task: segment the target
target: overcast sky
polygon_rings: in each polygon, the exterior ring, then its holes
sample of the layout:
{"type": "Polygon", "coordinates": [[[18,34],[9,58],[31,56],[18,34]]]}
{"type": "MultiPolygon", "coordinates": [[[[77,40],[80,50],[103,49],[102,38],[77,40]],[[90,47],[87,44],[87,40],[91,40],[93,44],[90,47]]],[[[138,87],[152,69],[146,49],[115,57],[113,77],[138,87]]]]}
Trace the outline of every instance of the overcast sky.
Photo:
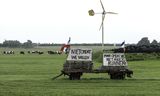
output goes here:
{"type": "MultiPolygon", "coordinates": [[[[96,12],[103,12],[100,4],[100,0],[0,0],[0,42],[3,42],[5,40],[18,40],[24,42],[28,40],[32,40],[33,42],[42,43],[66,43],[69,37],[71,37],[71,43],[101,43],[101,32],[99,29],[101,22],[101,15],[97,14],[92,17],[88,15],[88,9],[92,9],[96,12]]],[[[136,43],[143,37],[149,37],[149,41],[155,39],[160,42],[160,10],[159,12],[160,6],[160,0],[102,0],[106,11],[111,11],[119,13],[118,15],[113,15],[107,14],[104,23],[104,33],[105,31],[104,42],[107,43],[120,43],[125,40],[127,44],[128,43],[136,43]]]]}

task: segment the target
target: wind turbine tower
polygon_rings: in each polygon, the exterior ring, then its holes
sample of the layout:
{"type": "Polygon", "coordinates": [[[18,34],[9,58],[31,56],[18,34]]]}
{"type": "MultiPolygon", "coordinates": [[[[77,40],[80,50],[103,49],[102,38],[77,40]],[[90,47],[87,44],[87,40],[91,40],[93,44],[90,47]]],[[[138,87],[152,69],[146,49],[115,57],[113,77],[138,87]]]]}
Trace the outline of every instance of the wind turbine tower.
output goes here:
{"type": "Polygon", "coordinates": [[[100,1],[102,8],[103,11],[99,13],[95,13],[93,9],[89,10],[88,12],[90,16],[94,16],[96,14],[101,14],[102,16],[102,22],[100,26],[99,30],[102,30],[102,50],[104,50],[104,23],[105,15],[108,14],[117,14],[119,13],[111,12],[106,12],[102,2],[101,0],[100,1]]]}

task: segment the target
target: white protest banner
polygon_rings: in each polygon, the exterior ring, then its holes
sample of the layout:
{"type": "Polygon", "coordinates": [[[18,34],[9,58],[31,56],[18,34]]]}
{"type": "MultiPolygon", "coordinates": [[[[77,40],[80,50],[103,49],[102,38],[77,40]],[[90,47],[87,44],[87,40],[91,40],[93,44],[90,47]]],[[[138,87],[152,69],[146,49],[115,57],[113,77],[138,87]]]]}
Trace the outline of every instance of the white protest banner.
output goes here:
{"type": "Polygon", "coordinates": [[[103,66],[127,66],[128,65],[125,57],[124,53],[104,53],[103,56],[103,66]]]}
{"type": "Polygon", "coordinates": [[[74,48],[70,49],[70,50],[67,60],[80,61],[92,61],[92,49],[78,48],[74,48]]]}

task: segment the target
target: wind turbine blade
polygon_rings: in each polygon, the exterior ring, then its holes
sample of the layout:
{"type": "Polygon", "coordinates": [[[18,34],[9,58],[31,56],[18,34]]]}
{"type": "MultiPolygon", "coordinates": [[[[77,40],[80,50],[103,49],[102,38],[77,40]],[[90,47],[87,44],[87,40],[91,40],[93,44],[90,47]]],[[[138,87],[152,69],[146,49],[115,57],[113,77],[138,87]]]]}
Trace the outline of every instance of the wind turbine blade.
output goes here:
{"type": "Polygon", "coordinates": [[[100,1],[101,5],[104,12],[105,12],[105,9],[101,0],[100,1]]]}
{"type": "Polygon", "coordinates": [[[111,12],[106,12],[106,14],[117,14],[119,13],[111,12]]]}
{"type": "Polygon", "coordinates": [[[105,15],[103,15],[102,20],[102,22],[100,26],[99,31],[100,31],[103,25],[105,17],[105,15]]]}

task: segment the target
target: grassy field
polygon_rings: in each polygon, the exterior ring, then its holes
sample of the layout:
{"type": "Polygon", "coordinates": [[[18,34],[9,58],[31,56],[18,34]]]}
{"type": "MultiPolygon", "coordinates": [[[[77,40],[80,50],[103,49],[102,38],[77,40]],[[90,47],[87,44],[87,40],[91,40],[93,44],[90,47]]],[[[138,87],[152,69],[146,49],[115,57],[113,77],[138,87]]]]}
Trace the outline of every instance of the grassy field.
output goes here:
{"type": "MultiPolygon", "coordinates": [[[[83,74],[82,79],[83,80],[72,81],[68,80],[68,79],[67,75],[66,77],[63,76],[55,80],[51,80],[51,78],[59,74],[65,60],[66,56],[67,55],[51,55],[45,54],[41,55],[35,54],[28,54],[22,55],[18,54],[12,55],[4,55],[0,54],[0,96],[160,96],[160,60],[152,60],[140,61],[128,62],[129,64],[130,69],[134,70],[134,74],[133,78],[127,78],[124,80],[110,80],[108,75],[106,74],[83,74]]],[[[101,66],[101,64],[99,63],[94,62],[97,66],[101,66]]],[[[15,49],[18,50],[20,49],[15,49]]]]}

